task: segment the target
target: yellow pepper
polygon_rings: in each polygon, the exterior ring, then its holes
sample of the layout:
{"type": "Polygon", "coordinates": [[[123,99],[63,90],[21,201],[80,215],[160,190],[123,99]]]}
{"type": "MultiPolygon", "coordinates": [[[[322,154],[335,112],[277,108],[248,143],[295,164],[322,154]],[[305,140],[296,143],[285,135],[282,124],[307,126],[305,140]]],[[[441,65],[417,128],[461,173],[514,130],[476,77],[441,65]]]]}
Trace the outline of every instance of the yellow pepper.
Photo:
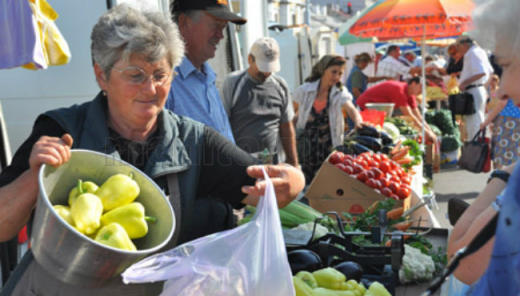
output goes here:
{"type": "Polygon", "coordinates": [[[312,273],[311,273],[307,271],[300,271],[294,276],[299,278],[302,280],[310,287],[314,289],[318,287],[318,284],[312,273]]]}
{"type": "Polygon", "coordinates": [[[53,207],[54,209],[61,218],[66,221],[69,225],[74,226],[75,226],[74,220],[72,218],[70,210],[70,207],[61,205],[54,205],[53,207]]]}
{"type": "Polygon", "coordinates": [[[83,193],[90,193],[94,194],[97,191],[98,187],[95,183],[90,181],[86,181],[84,182],[80,179],[77,184],[69,193],[69,197],[68,202],[69,206],[73,206],[72,205],[79,195],[83,193]]]}
{"type": "Polygon", "coordinates": [[[134,201],[140,193],[140,189],[136,181],[132,179],[132,174],[128,175],[121,174],[117,174],[112,176],[103,183],[96,192],[96,194],[101,200],[105,211],[109,211],[113,209],[130,203],[134,201]]]}
{"type": "Polygon", "coordinates": [[[76,227],[79,231],[88,235],[96,231],[100,226],[100,222],[101,216],[103,212],[103,206],[100,199],[96,195],[89,193],[83,193],[77,197],[71,208],[71,215],[74,221],[76,227]]]}
{"type": "Polygon", "coordinates": [[[314,296],[314,290],[304,282],[301,278],[294,276],[293,279],[293,285],[295,289],[295,296],[314,296]]]}
{"type": "Polygon", "coordinates": [[[117,223],[111,223],[101,228],[96,236],[95,241],[105,245],[124,250],[132,251],[136,251],[136,247],[131,240],[123,227],[117,223]]]}
{"type": "Polygon", "coordinates": [[[342,283],[346,281],[346,276],[342,273],[335,269],[330,267],[315,271],[312,273],[317,282],[320,287],[337,290],[341,289],[342,283]]]}
{"type": "Polygon", "coordinates": [[[319,287],[313,290],[313,295],[316,296],[338,296],[337,291],[325,288],[319,287]]]}
{"type": "Polygon", "coordinates": [[[154,223],[158,220],[154,217],[145,216],[145,211],[144,206],[138,202],[134,202],[129,204],[118,207],[104,214],[101,218],[101,224],[106,225],[115,222],[121,225],[126,231],[131,239],[141,238],[147,234],[148,230],[148,226],[147,221],[154,223]]]}

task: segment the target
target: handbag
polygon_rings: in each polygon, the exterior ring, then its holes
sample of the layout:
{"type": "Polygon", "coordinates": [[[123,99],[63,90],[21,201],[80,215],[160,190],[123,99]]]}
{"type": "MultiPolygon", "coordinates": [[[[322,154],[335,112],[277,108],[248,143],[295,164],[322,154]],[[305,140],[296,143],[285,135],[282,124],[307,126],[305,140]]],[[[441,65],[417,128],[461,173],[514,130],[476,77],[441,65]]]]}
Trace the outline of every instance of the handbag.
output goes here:
{"type": "Polygon", "coordinates": [[[475,108],[473,95],[469,93],[458,93],[460,94],[449,95],[449,107],[453,115],[471,115],[477,113],[475,108]]]}
{"type": "Polygon", "coordinates": [[[482,172],[490,149],[489,144],[485,140],[485,130],[480,130],[473,138],[470,142],[465,142],[463,148],[461,156],[458,162],[458,166],[463,169],[476,173],[482,172]]]}

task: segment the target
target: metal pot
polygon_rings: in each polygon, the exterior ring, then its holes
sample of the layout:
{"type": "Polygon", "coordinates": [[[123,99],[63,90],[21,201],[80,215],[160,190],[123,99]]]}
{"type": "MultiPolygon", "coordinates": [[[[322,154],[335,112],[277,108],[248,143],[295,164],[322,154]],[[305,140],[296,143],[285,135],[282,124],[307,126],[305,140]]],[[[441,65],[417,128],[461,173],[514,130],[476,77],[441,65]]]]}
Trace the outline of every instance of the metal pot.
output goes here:
{"type": "Polygon", "coordinates": [[[119,274],[132,264],[164,247],[171,238],[175,228],[174,215],[171,205],[160,188],[152,180],[139,170],[125,162],[105,154],[84,150],[73,150],[69,162],[56,168],[46,165],[41,166],[38,180],[40,189],[32,229],[31,245],[36,261],[51,274],[66,283],[87,287],[98,287],[119,274]],[[68,193],[77,183],[78,179],[85,181],[92,181],[100,185],[111,176],[118,173],[128,174],[133,172],[134,180],[140,185],[140,194],[136,200],[144,205],[147,215],[157,217],[157,223],[149,226],[149,232],[145,237],[134,240],[138,251],[126,251],[100,244],[79,232],[58,216],[51,206],[59,204],[67,205],[68,193]]]}

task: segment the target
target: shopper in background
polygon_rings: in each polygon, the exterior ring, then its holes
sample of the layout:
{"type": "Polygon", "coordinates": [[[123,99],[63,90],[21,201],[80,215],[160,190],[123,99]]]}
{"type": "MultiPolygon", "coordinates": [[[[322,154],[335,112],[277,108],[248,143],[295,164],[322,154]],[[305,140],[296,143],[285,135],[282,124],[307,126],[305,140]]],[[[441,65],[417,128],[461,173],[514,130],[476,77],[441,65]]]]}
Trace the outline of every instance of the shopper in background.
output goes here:
{"type": "Polygon", "coordinates": [[[486,105],[486,113],[488,113],[492,111],[495,107],[500,100],[499,101],[498,94],[499,90],[500,80],[499,76],[497,74],[493,74],[488,82],[487,89],[487,93],[488,97],[486,105]]]}
{"type": "MultiPolygon", "coordinates": [[[[497,225],[494,236],[480,249],[461,261],[455,272],[456,277],[464,283],[472,285],[466,295],[475,296],[520,296],[520,234],[520,165],[516,163],[513,169],[506,167],[503,172],[494,172],[488,186],[464,213],[459,220],[452,231],[448,245],[448,259],[460,249],[467,246],[496,213],[499,212],[497,225]],[[507,184],[506,189],[497,196],[500,190],[496,189],[492,191],[488,188],[495,187],[499,184],[507,184]]],[[[520,105],[520,23],[517,18],[520,13],[520,2],[505,0],[480,0],[474,14],[474,18],[479,36],[479,40],[489,48],[494,48],[497,63],[503,68],[501,79],[500,98],[511,98],[515,105],[520,105]]]]}
{"type": "Polygon", "coordinates": [[[215,84],[216,74],[207,61],[215,56],[218,43],[224,38],[223,31],[229,22],[241,25],[245,24],[247,20],[231,12],[228,7],[223,1],[215,0],[194,1],[190,0],[176,0],[171,5],[172,15],[179,28],[186,45],[186,52],[181,64],[174,70],[179,74],[172,84],[171,89],[165,107],[178,115],[186,116],[209,126],[213,128],[233,142],[234,140],[228,118],[221,101],[218,90],[215,84]]]}
{"type": "MultiPolygon", "coordinates": [[[[422,70],[421,71],[421,67],[411,67],[403,64],[399,60],[401,53],[399,46],[392,45],[387,48],[386,56],[378,63],[376,75],[382,77],[380,76],[390,77],[398,81],[403,80],[408,74],[410,78],[420,74],[422,70]]],[[[426,72],[430,72],[434,69],[427,68],[426,72]]]]}
{"type": "Polygon", "coordinates": [[[491,129],[492,131],[491,144],[493,165],[494,169],[499,169],[516,161],[520,153],[519,143],[520,139],[520,108],[517,107],[511,99],[506,100],[500,99],[489,113],[485,121],[480,125],[480,129],[484,129],[492,123],[491,129]]]}
{"type": "MultiPolygon", "coordinates": [[[[394,109],[404,115],[410,117],[414,125],[420,129],[423,125],[423,118],[421,113],[418,108],[416,96],[422,93],[422,85],[419,77],[413,77],[408,83],[397,81],[385,81],[367,89],[357,100],[357,105],[363,110],[365,109],[367,103],[394,103],[394,109]]],[[[430,143],[435,143],[437,140],[435,134],[426,123],[424,123],[426,142],[430,143]]]]}
{"type": "Polygon", "coordinates": [[[293,99],[297,110],[296,123],[296,129],[298,152],[298,157],[308,185],[310,184],[318,170],[333,148],[343,144],[344,128],[343,108],[349,117],[353,120],[355,128],[361,127],[362,123],[361,116],[352,102],[352,96],[340,81],[346,65],[346,59],[336,55],[326,55],[315,65],[305,83],[294,90],[293,99]]]}
{"type": "Polygon", "coordinates": [[[294,111],[289,89],[284,79],[274,73],[280,71],[280,52],[278,44],[274,38],[263,37],[256,40],[251,47],[248,57],[249,69],[231,73],[225,78],[220,93],[223,104],[228,116],[237,146],[256,157],[262,156],[266,148],[274,163],[278,163],[279,157],[285,155],[286,162],[294,166],[298,166],[298,161],[296,149],[296,141],[293,123],[294,111]],[[283,151],[278,151],[279,147],[283,147],[283,151]]]}
{"type": "Polygon", "coordinates": [[[476,112],[475,114],[464,116],[467,134],[468,138],[472,138],[476,135],[480,128],[480,124],[485,121],[485,109],[487,98],[485,84],[493,73],[493,69],[490,64],[486,52],[476,44],[474,40],[469,35],[462,35],[457,38],[456,44],[457,49],[464,57],[463,68],[460,76],[459,85],[460,91],[466,92],[472,95],[476,112]]]}
{"type": "MultiPolygon", "coordinates": [[[[229,121],[216,86],[216,75],[207,61],[215,56],[217,46],[224,37],[223,32],[229,22],[242,25],[247,21],[230,11],[226,1],[212,0],[195,1],[191,0],[175,0],[171,6],[171,10],[174,22],[178,25],[181,35],[186,45],[186,51],[181,63],[174,69],[178,74],[175,80],[171,83],[171,87],[165,107],[178,115],[187,117],[205,124],[218,132],[234,143],[234,139],[229,121]]],[[[207,234],[235,227],[235,217],[233,213],[233,206],[225,201],[228,197],[212,196],[207,205],[197,208],[198,214],[203,216],[209,214],[202,211],[207,208],[213,208],[212,214],[214,219],[213,228],[206,226],[207,234]]]]}
{"type": "Polygon", "coordinates": [[[458,77],[460,77],[460,72],[462,72],[463,66],[463,60],[464,62],[463,56],[457,49],[457,48],[456,44],[452,44],[448,47],[447,51],[449,58],[448,63],[445,70],[447,76],[448,75],[454,75],[458,77]]]}

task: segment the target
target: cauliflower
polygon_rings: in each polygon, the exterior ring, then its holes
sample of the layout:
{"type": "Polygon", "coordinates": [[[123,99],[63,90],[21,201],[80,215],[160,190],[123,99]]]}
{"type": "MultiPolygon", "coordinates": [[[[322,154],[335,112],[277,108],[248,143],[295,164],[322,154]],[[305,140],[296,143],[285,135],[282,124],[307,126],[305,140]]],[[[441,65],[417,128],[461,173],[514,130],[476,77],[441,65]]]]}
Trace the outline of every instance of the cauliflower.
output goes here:
{"type": "MultiPolygon", "coordinates": [[[[328,229],[324,226],[320,224],[317,224],[316,227],[316,231],[315,231],[313,239],[317,239],[321,237],[326,235],[328,233],[328,229]]],[[[296,229],[312,231],[314,227],[315,222],[306,222],[308,223],[301,224],[294,228],[292,229],[296,229]]]]}
{"type": "Polygon", "coordinates": [[[419,281],[432,280],[435,270],[435,265],[431,257],[431,256],[423,254],[420,250],[405,244],[405,250],[404,255],[402,261],[402,265],[399,271],[399,281],[403,284],[419,281]]]}

